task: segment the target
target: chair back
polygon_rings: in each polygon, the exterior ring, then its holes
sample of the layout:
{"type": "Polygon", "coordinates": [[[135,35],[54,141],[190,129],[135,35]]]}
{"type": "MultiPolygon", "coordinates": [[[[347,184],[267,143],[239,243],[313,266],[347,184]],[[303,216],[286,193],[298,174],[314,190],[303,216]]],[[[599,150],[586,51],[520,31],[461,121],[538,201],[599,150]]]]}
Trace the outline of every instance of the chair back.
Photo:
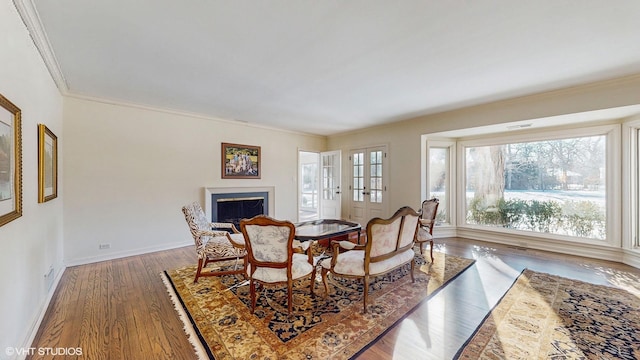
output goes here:
{"type": "Polygon", "coordinates": [[[256,266],[285,267],[290,264],[293,254],[293,241],[295,234],[295,228],[294,224],[288,221],[277,220],[264,215],[259,215],[251,219],[243,219],[240,223],[241,232],[244,234],[248,256],[248,261],[256,266]]]}
{"type": "Polygon", "coordinates": [[[428,229],[429,233],[432,234],[434,225],[435,225],[435,221],[437,214],[437,210],[439,205],[439,201],[436,197],[431,199],[425,200],[422,203],[421,208],[420,219],[420,223],[423,227],[428,229]]]}
{"type": "Polygon", "coordinates": [[[206,219],[206,216],[199,203],[194,201],[193,203],[186,205],[182,207],[182,211],[191,233],[196,243],[196,247],[199,248],[203,246],[203,240],[201,235],[200,237],[199,231],[206,230],[210,230],[209,224],[206,219]]]}
{"type": "Polygon", "coordinates": [[[365,256],[371,258],[373,262],[378,257],[382,260],[404,251],[413,247],[415,236],[418,226],[419,214],[410,207],[406,206],[401,208],[389,219],[374,218],[369,221],[367,225],[367,242],[365,252],[365,256]]]}

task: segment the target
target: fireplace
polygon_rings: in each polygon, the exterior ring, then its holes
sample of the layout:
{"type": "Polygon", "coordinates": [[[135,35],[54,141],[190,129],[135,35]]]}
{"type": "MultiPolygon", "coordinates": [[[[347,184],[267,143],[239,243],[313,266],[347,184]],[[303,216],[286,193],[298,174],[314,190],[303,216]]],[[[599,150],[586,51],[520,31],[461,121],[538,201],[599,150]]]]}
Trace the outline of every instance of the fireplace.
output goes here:
{"type": "Polygon", "coordinates": [[[241,219],[254,217],[261,214],[268,215],[273,213],[273,197],[274,189],[270,187],[262,188],[205,188],[205,210],[209,219],[213,222],[232,222],[239,230],[239,223],[241,219]]]}

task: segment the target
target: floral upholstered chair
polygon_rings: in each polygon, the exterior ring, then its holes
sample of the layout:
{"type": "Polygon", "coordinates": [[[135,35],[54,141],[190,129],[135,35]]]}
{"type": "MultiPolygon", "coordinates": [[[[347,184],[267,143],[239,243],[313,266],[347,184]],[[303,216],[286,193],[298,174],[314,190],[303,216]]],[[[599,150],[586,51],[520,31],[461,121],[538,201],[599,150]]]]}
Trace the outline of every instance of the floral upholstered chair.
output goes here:
{"type": "Polygon", "coordinates": [[[415,267],[413,246],[418,224],[419,214],[409,207],[402,207],[389,219],[374,218],[369,221],[366,228],[367,238],[365,245],[360,245],[347,241],[332,242],[333,257],[321,261],[323,282],[326,294],[328,294],[327,276],[330,271],[334,276],[358,278],[362,278],[364,283],[364,292],[363,296],[364,308],[364,313],[367,313],[367,303],[370,278],[385,274],[406,264],[411,263],[411,280],[415,281],[413,272],[415,267]]]}
{"type": "Polygon", "coordinates": [[[198,267],[195,276],[194,282],[197,282],[199,277],[204,276],[216,276],[228,274],[242,274],[244,271],[244,266],[238,267],[238,260],[246,256],[244,237],[232,223],[213,223],[208,221],[199,203],[194,202],[181,208],[195,242],[196,251],[198,258],[198,267]],[[237,260],[234,270],[226,270],[203,272],[203,270],[209,263],[216,262],[233,260],[237,260]],[[228,229],[228,231],[218,229],[228,229]]]}
{"type": "Polygon", "coordinates": [[[437,211],[439,204],[439,200],[435,198],[422,201],[420,216],[420,225],[416,237],[416,242],[420,247],[420,253],[423,254],[423,245],[429,241],[430,247],[430,255],[432,264],[434,260],[433,253],[433,248],[434,244],[433,237],[433,228],[436,221],[437,211]]]}
{"type": "Polygon", "coordinates": [[[315,277],[315,268],[313,264],[313,258],[310,251],[305,252],[309,242],[304,247],[297,247],[293,244],[300,244],[294,240],[295,230],[294,224],[288,221],[277,220],[264,215],[259,215],[253,218],[241,220],[240,225],[241,230],[246,240],[247,256],[247,263],[246,274],[250,281],[251,312],[255,312],[256,300],[256,283],[263,285],[286,285],[288,298],[288,314],[292,312],[292,295],[293,281],[299,279],[310,276],[310,292],[313,296],[315,277]]]}

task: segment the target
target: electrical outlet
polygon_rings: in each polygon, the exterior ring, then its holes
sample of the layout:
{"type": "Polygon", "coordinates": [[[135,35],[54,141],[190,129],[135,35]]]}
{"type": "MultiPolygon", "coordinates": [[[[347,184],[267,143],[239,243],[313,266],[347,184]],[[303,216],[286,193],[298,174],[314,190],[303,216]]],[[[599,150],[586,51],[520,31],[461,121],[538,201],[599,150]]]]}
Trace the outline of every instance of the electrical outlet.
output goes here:
{"type": "Polygon", "coordinates": [[[110,249],[111,245],[112,244],[106,243],[104,244],[99,244],[99,249],[101,250],[110,249]]]}

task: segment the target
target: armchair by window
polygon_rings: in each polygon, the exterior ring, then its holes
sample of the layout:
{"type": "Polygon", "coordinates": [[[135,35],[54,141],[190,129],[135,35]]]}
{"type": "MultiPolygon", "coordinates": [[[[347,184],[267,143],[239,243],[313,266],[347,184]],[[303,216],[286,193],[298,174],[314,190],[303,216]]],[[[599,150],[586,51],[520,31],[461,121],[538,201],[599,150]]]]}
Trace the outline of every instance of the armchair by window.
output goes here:
{"type": "Polygon", "coordinates": [[[418,223],[419,214],[409,207],[402,207],[389,219],[374,218],[369,221],[366,227],[367,236],[366,244],[360,245],[347,241],[332,242],[333,257],[322,260],[322,277],[326,295],[328,293],[327,276],[330,271],[335,276],[345,277],[362,278],[364,283],[363,301],[364,305],[364,313],[367,313],[367,303],[370,277],[374,277],[385,274],[408,263],[411,263],[411,278],[414,283],[414,253],[413,249],[418,223]]]}
{"type": "Polygon", "coordinates": [[[194,202],[182,207],[183,214],[188,225],[195,242],[196,251],[198,258],[198,267],[195,276],[194,282],[197,282],[199,277],[204,276],[216,276],[228,274],[240,274],[244,272],[244,265],[237,269],[237,262],[246,255],[244,236],[230,223],[213,223],[208,221],[199,203],[194,202]],[[226,270],[203,272],[203,270],[209,263],[233,260],[236,259],[236,268],[232,270],[226,270]],[[223,230],[217,229],[229,229],[229,231],[223,230]]]}
{"type": "MultiPolygon", "coordinates": [[[[293,281],[310,275],[310,293],[313,295],[316,272],[311,251],[306,251],[301,247],[296,247],[297,241],[294,241],[295,227],[293,223],[274,219],[264,215],[259,215],[253,218],[241,220],[240,227],[246,241],[247,255],[247,263],[246,274],[249,279],[251,302],[251,312],[255,312],[256,300],[256,283],[263,285],[286,285],[288,298],[288,313],[292,312],[292,297],[293,281]]],[[[309,241],[304,246],[308,249],[309,241]]]]}
{"type": "Polygon", "coordinates": [[[429,241],[430,246],[430,257],[432,264],[434,260],[433,253],[434,240],[433,242],[433,228],[435,223],[439,201],[436,197],[422,202],[419,221],[420,225],[416,237],[416,243],[419,244],[421,254],[423,254],[423,245],[429,241]]]}

